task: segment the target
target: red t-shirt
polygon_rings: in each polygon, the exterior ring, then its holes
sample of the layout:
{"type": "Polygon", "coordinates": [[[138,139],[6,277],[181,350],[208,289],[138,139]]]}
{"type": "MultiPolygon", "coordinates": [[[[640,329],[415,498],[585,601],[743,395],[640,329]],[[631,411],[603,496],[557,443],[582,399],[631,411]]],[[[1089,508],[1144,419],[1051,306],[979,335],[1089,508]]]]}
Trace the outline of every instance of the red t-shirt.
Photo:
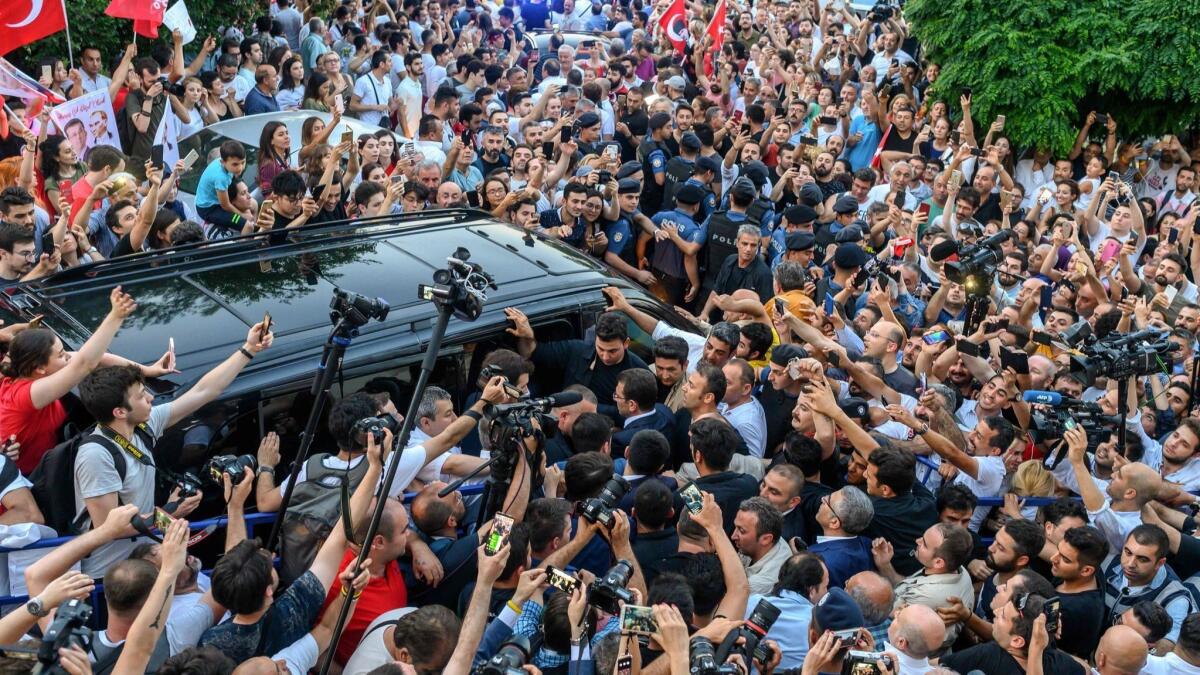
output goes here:
{"type": "Polygon", "coordinates": [[[6,438],[15,434],[20,446],[20,454],[16,465],[26,477],[33,471],[42,456],[58,443],[58,431],[68,417],[63,404],[58,400],[41,409],[34,408],[31,396],[31,387],[34,380],[23,378],[3,378],[0,382],[0,438],[6,438]]]}
{"type": "MultiPolygon", "coordinates": [[[[339,664],[345,664],[353,654],[367,628],[377,617],[385,612],[407,605],[407,592],[402,573],[397,563],[393,561],[387,565],[383,576],[371,579],[358,600],[353,613],[347,623],[337,647],[335,658],[339,664]]],[[[341,588],[340,579],[335,579],[322,608],[322,613],[340,592],[341,588]]],[[[356,553],[348,548],[339,567],[339,576],[357,557],[356,553]]]]}

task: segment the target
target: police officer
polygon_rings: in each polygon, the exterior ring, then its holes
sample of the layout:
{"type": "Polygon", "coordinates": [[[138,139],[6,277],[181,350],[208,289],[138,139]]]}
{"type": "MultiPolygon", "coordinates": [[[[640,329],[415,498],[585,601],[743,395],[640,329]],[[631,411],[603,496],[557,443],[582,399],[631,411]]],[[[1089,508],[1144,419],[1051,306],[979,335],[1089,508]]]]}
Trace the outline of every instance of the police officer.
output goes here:
{"type": "Polygon", "coordinates": [[[578,131],[577,141],[578,149],[582,156],[598,153],[601,136],[601,117],[595,112],[586,112],[580,116],[576,123],[576,127],[578,131]]]}
{"type": "Polygon", "coordinates": [[[795,231],[787,234],[786,239],[786,249],[780,262],[795,262],[800,264],[809,276],[817,276],[812,273],[820,267],[813,264],[816,240],[813,232],[795,231]]]}
{"type": "Polygon", "coordinates": [[[804,231],[812,234],[817,214],[813,208],[805,205],[796,205],[783,210],[780,226],[773,230],[770,241],[768,245],[767,256],[773,268],[783,259],[787,250],[787,236],[793,232],[804,231]]]}
{"type": "Polygon", "coordinates": [[[649,270],[639,269],[640,257],[637,250],[638,233],[644,232],[643,224],[652,228],[652,222],[638,210],[637,206],[641,190],[641,184],[633,178],[623,178],[618,181],[617,198],[620,216],[615,220],[606,222],[603,228],[609,242],[605,258],[609,265],[646,286],[653,284],[655,277],[649,270]]]}
{"type": "Polygon", "coordinates": [[[769,171],[761,161],[754,160],[746,164],[743,171],[743,175],[750,180],[755,189],[755,200],[747,210],[747,217],[752,224],[759,226],[764,238],[769,236],[775,220],[775,215],[772,202],[764,197],[764,189],[768,182],[769,171]]]}
{"type": "Polygon", "coordinates": [[[697,186],[685,184],[676,191],[676,205],[673,210],[658,212],[651,219],[656,228],[656,244],[653,258],[652,269],[659,281],[666,301],[677,306],[684,306],[693,302],[700,291],[700,280],[696,258],[706,237],[706,229],[695,222],[694,217],[703,198],[703,191],[697,186]]]}
{"type": "Polygon", "coordinates": [[[704,298],[714,288],[716,279],[722,265],[729,256],[737,252],[737,233],[740,226],[749,222],[747,210],[755,200],[755,188],[749,179],[742,177],[735,180],[729,191],[728,209],[715,212],[705,223],[708,241],[703,260],[704,275],[703,280],[704,298]]]}
{"type": "Polygon", "coordinates": [[[833,205],[834,218],[827,227],[822,229],[817,235],[818,246],[824,247],[833,242],[837,233],[853,224],[857,218],[859,206],[857,201],[851,194],[845,194],[837,199],[833,205]]]}
{"type": "Polygon", "coordinates": [[[675,193],[678,187],[692,177],[695,169],[695,163],[701,147],[700,139],[693,133],[687,132],[682,135],[679,145],[680,151],[679,155],[668,160],[665,172],[666,176],[663,187],[664,194],[663,207],[673,206],[675,193]]]}
{"type": "Polygon", "coordinates": [[[717,209],[717,199],[715,194],[714,185],[719,184],[720,174],[720,160],[714,156],[700,156],[695,163],[695,168],[691,178],[687,182],[697,185],[705,191],[705,195],[698,217],[703,222],[717,209]]]}
{"type": "Polygon", "coordinates": [[[644,175],[640,206],[643,213],[658,213],[664,204],[664,188],[666,180],[666,165],[670,155],[665,144],[665,138],[670,132],[671,116],[667,113],[656,113],[650,118],[647,137],[638,147],[638,156],[644,175]]]}

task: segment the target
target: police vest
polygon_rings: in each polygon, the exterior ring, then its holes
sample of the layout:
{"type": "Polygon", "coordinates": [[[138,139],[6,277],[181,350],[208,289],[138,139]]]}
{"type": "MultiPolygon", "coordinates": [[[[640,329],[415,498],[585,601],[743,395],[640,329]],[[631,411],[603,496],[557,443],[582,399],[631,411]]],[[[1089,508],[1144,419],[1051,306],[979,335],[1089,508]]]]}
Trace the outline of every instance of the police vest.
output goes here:
{"type": "Polygon", "coordinates": [[[722,265],[728,256],[737,252],[737,233],[740,226],[746,223],[745,219],[737,222],[728,216],[728,211],[717,211],[709,218],[707,230],[707,242],[705,259],[705,275],[704,280],[706,287],[710,287],[722,265]]]}
{"type": "MultiPolygon", "coordinates": [[[[643,170],[643,185],[639,205],[643,213],[653,214],[663,209],[663,187],[658,185],[654,179],[654,172],[650,159],[650,154],[655,150],[660,150],[664,153],[664,157],[669,156],[669,150],[662,144],[647,138],[638,146],[638,158],[643,170]]],[[[664,187],[666,182],[664,178],[664,187]]]]}
{"type": "Polygon", "coordinates": [[[771,208],[771,203],[766,199],[759,197],[754,200],[747,210],[746,215],[749,222],[761,228],[763,225],[763,218],[771,208]]]}
{"type": "Polygon", "coordinates": [[[1114,557],[1106,573],[1105,594],[1105,602],[1109,612],[1105,626],[1109,625],[1126,610],[1143,601],[1150,600],[1163,607],[1181,597],[1186,598],[1188,605],[1188,614],[1195,610],[1196,602],[1191,592],[1179,579],[1175,573],[1168,568],[1165,580],[1160,585],[1153,585],[1138,593],[1129,593],[1128,587],[1119,590],[1111,580],[1122,574],[1119,555],[1114,557]]]}
{"type": "Polygon", "coordinates": [[[675,195],[679,187],[691,177],[694,171],[694,162],[677,156],[670,159],[666,164],[663,188],[663,208],[675,208],[675,195]]]}

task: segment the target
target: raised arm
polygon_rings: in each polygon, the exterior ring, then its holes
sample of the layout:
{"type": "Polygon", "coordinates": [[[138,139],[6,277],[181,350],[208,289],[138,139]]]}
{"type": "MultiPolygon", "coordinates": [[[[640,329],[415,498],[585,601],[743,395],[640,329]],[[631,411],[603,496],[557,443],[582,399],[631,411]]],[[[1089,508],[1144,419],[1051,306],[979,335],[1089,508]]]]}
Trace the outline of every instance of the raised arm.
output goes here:
{"type": "Polygon", "coordinates": [[[914,431],[931,449],[948,462],[974,479],[978,479],[979,473],[978,461],[970,455],[924,423],[916,419],[914,415],[901,405],[889,405],[886,409],[890,418],[903,424],[914,431]]]}
{"type": "Polygon", "coordinates": [[[173,600],[175,581],[185,565],[187,556],[188,521],[176,518],[166,530],[160,550],[160,569],[154,585],[130,629],[122,651],[112,671],[113,675],[139,675],[145,672],[159,637],[166,626],[168,614],[173,600]]]}
{"type": "Polygon", "coordinates": [[[167,427],[173,425],[204,405],[216,399],[250,361],[256,355],[270,346],[273,340],[273,334],[269,333],[263,335],[264,327],[261,321],[250,328],[245,343],[222,363],[206,374],[188,391],[176,399],[171,406],[171,415],[167,427]]]}
{"type": "Polygon", "coordinates": [[[110,292],[111,310],[92,335],[67,363],[63,368],[50,375],[35,380],[30,389],[31,400],[35,408],[42,409],[64,396],[80,383],[87,375],[99,365],[100,361],[123,322],[136,308],[136,304],[131,296],[124,293],[119,285],[110,292]]]}
{"type": "Polygon", "coordinates": [[[725,534],[721,509],[710,492],[702,492],[703,506],[700,513],[691,516],[693,520],[703,526],[712,541],[722,569],[726,593],[714,612],[714,617],[739,618],[744,616],[750,592],[746,571],[729,537],[725,534]]]}
{"type": "Polygon", "coordinates": [[[476,650],[482,636],[486,621],[493,585],[505,566],[510,550],[506,543],[494,556],[485,555],[483,544],[477,550],[478,577],[460,630],[458,644],[442,672],[446,675],[467,675],[470,671],[476,650]]]}

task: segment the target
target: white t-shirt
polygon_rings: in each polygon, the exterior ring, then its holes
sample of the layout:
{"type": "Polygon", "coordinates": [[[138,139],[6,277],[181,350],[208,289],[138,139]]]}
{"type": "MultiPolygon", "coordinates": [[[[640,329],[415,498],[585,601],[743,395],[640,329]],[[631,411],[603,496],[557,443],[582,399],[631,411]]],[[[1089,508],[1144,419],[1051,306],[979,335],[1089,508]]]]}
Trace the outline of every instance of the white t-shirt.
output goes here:
{"type": "MultiPolygon", "coordinates": [[[[107,448],[97,443],[84,443],[79,447],[74,470],[75,505],[77,514],[85,510],[85,499],[117,493],[121,504],[136,504],[140,513],[148,513],[154,508],[156,468],[143,464],[121,449],[125,462],[125,475],[122,481],[114,463],[114,458],[107,448]]],[[[133,540],[124,539],[111,542],[100,547],[82,561],[82,571],[94,577],[102,576],[110,566],[126,558],[136,545],[149,540],[144,537],[133,540]]],[[[171,416],[171,403],[153,407],[146,425],[155,439],[161,437],[171,416]]],[[[134,434],[130,441],[153,462],[152,450],[146,447],[138,435],[134,434]]]]}
{"type": "MultiPolygon", "coordinates": [[[[892,192],[892,188],[891,184],[880,184],[871,188],[868,193],[867,207],[874,203],[884,203],[888,195],[892,192]]],[[[911,191],[906,189],[903,210],[915,210],[917,205],[917,201],[914,195],[911,191]]]]}
{"type": "Polygon", "coordinates": [[[177,654],[190,647],[196,646],[205,630],[215,624],[212,608],[202,601],[205,592],[194,592],[175,596],[169,612],[166,629],[171,656],[177,654]]]}
{"type": "MultiPolygon", "coordinates": [[[[419,136],[419,122],[422,115],[421,105],[422,101],[422,89],[419,83],[411,77],[405,77],[399,83],[396,89],[396,94],[404,104],[404,115],[408,129],[408,137],[413,138],[419,136]]],[[[405,129],[397,128],[397,132],[403,135],[405,129]]]]}
{"type": "Polygon", "coordinates": [[[416,610],[416,607],[403,607],[380,614],[368,627],[364,633],[362,639],[343,669],[343,675],[361,675],[369,672],[382,665],[392,662],[392,657],[385,639],[387,627],[379,627],[386,622],[392,622],[416,610]]]}
{"type": "MultiPolygon", "coordinates": [[[[393,452],[388,459],[389,466],[385,468],[380,478],[381,485],[390,468],[390,464],[398,461],[399,465],[395,478],[388,492],[388,497],[397,498],[403,494],[404,490],[418,475],[426,465],[427,452],[422,445],[408,447],[401,452],[393,452]]],[[[438,459],[444,460],[445,456],[444,452],[438,459]]],[[[440,471],[440,464],[437,469],[440,471]]]]}
{"type": "Polygon", "coordinates": [[[1156,199],[1165,192],[1174,190],[1177,174],[1181,165],[1174,163],[1169,169],[1163,169],[1158,161],[1151,159],[1143,181],[1139,185],[1140,196],[1156,199]]]}
{"type": "Polygon", "coordinates": [[[656,341],[666,336],[677,336],[684,340],[688,348],[688,354],[687,373],[694,372],[701,360],[706,337],[676,328],[660,320],[654,327],[652,338],[656,341]]]}
{"type": "MultiPolygon", "coordinates": [[[[349,471],[354,469],[364,460],[366,456],[364,452],[355,456],[347,460],[343,460],[335,455],[329,455],[322,460],[322,464],[325,468],[337,471],[349,471]]],[[[298,483],[303,483],[307,478],[307,467],[308,463],[306,460],[302,465],[297,477],[298,483]]],[[[285,492],[290,481],[290,475],[285,477],[278,485],[281,494],[285,492]]]]}
{"type": "Polygon", "coordinates": [[[1141,675],[1200,675],[1200,666],[1192,665],[1186,662],[1176,654],[1172,652],[1164,656],[1149,655],[1145,665],[1141,671],[1141,675]]]}
{"type": "MultiPolygon", "coordinates": [[[[973,493],[980,497],[997,497],[1001,495],[1006,471],[1003,458],[998,455],[988,457],[975,457],[978,467],[978,478],[973,478],[965,471],[959,471],[953,483],[967,486],[973,493]]],[[[980,506],[975,509],[970,522],[970,530],[977,531],[991,509],[990,506],[980,506]]]]}
{"type": "MultiPolygon", "coordinates": [[[[12,492],[18,489],[24,488],[28,489],[32,488],[32,483],[18,472],[12,481],[6,485],[0,487],[0,499],[12,492]]],[[[6,456],[0,455],[0,470],[2,470],[7,464],[11,462],[6,456]]]]}
{"type": "MultiPolygon", "coordinates": [[[[359,99],[361,103],[369,105],[387,105],[392,96],[392,87],[390,78],[385,76],[382,81],[376,80],[370,72],[356,79],[353,92],[359,99]]],[[[360,121],[368,124],[379,125],[384,115],[381,111],[370,110],[355,113],[360,121]]]]}
{"type": "Polygon", "coordinates": [[[283,660],[286,664],[290,675],[305,675],[316,666],[320,652],[320,648],[312,634],[308,633],[298,640],[272,656],[273,661],[283,660]]]}

